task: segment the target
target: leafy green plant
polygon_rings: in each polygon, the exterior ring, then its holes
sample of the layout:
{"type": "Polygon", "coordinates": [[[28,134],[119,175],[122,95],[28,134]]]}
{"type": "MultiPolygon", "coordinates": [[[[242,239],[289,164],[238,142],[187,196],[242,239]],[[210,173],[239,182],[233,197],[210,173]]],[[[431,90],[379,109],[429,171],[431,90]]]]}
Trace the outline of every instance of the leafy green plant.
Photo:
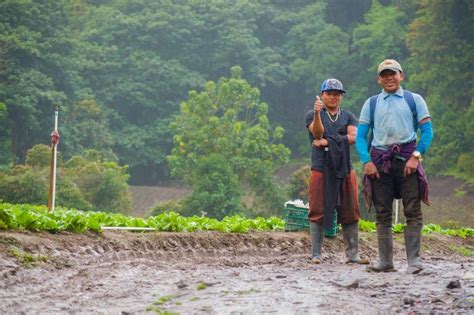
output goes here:
{"type": "Polygon", "coordinates": [[[363,220],[359,220],[359,230],[366,232],[375,232],[376,230],[376,226],[375,222],[363,220]]]}
{"type": "Polygon", "coordinates": [[[392,227],[392,231],[395,233],[403,233],[405,228],[406,224],[397,223],[399,224],[394,224],[392,227]]]}

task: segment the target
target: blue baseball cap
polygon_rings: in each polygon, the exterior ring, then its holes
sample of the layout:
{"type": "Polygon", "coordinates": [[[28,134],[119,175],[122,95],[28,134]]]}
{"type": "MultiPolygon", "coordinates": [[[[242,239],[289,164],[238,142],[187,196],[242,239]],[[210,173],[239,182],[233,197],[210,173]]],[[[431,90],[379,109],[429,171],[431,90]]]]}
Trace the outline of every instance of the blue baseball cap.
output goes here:
{"type": "Polygon", "coordinates": [[[321,88],[321,93],[327,91],[339,91],[343,93],[346,93],[346,91],[344,90],[342,82],[336,79],[332,78],[328,79],[327,79],[322,83],[321,88]]]}

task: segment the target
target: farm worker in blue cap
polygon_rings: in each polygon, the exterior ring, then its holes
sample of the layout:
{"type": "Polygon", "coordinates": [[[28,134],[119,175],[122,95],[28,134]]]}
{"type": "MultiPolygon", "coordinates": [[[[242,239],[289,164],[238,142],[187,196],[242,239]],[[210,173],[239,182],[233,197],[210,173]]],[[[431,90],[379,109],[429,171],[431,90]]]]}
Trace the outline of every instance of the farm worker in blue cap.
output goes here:
{"type": "Polygon", "coordinates": [[[331,78],[324,81],[321,86],[320,94],[316,98],[313,109],[306,114],[306,127],[308,131],[312,149],[311,158],[311,173],[308,190],[310,228],[312,244],[312,262],[317,264],[321,263],[321,252],[324,235],[324,229],[332,228],[334,221],[334,211],[337,211],[338,222],[342,224],[343,238],[346,247],[345,251],[347,263],[368,264],[368,260],[359,258],[358,222],[360,218],[357,182],[355,172],[352,168],[350,160],[350,145],[354,143],[357,130],[357,121],[355,117],[350,111],[341,108],[341,103],[346,92],[339,80],[331,78]]]}
{"type": "Polygon", "coordinates": [[[359,120],[359,128],[356,139],[356,147],[364,167],[364,195],[369,210],[373,201],[376,211],[376,221],[378,242],[379,262],[375,265],[368,266],[367,271],[376,272],[394,271],[393,256],[392,213],[393,199],[402,199],[407,224],[404,233],[408,266],[407,273],[419,273],[423,268],[420,256],[421,232],[423,225],[421,207],[421,200],[428,204],[428,187],[423,167],[421,163],[423,154],[428,150],[433,136],[431,118],[425,100],[419,95],[403,89],[401,83],[405,77],[401,66],[396,60],[387,59],[380,63],[377,70],[378,82],[382,89],[381,93],[367,99],[362,108],[359,120]],[[367,136],[370,128],[373,136],[367,143],[367,136]],[[421,136],[417,144],[417,129],[421,130],[421,136]],[[371,146],[370,155],[368,148],[369,144],[371,146]]]}

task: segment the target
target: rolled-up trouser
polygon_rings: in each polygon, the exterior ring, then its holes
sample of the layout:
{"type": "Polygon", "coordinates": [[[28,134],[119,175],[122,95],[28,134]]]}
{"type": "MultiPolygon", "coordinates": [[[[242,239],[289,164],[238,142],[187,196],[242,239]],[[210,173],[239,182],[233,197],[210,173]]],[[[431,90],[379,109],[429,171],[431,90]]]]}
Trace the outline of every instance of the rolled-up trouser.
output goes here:
{"type": "MultiPolygon", "coordinates": [[[[345,224],[351,224],[357,222],[360,218],[358,195],[358,189],[356,176],[354,170],[351,170],[349,174],[343,179],[341,186],[341,194],[340,198],[341,202],[341,207],[337,209],[338,219],[338,223],[345,224]]],[[[324,206],[324,173],[317,170],[311,170],[311,175],[308,188],[309,212],[309,221],[316,222],[322,224],[323,222],[324,206]]]]}
{"type": "Polygon", "coordinates": [[[404,213],[408,226],[423,226],[421,207],[421,198],[418,177],[416,173],[410,175],[406,177],[403,176],[405,162],[397,159],[393,159],[392,164],[392,168],[389,173],[383,173],[379,168],[380,179],[372,179],[372,197],[374,205],[376,209],[376,221],[378,226],[388,227],[392,226],[393,201],[397,190],[400,194],[404,209],[404,213]]]}

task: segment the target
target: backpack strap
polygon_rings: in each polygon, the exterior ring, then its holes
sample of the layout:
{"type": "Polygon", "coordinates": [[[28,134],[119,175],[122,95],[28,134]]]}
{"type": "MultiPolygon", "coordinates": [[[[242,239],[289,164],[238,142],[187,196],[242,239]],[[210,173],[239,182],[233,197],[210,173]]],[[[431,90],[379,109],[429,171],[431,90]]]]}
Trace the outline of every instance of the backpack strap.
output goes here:
{"type": "Polygon", "coordinates": [[[408,91],[409,90],[404,90],[404,94],[403,96],[405,100],[408,104],[412,113],[413,117],[413,123],[415,132],[417,132],[418,128],[418,121],[417,116],[416,105],[412,92],[408,91]]]}
{"type": "Polygon", "coordinates": [[[370,153],[371,143],[373,139],[373,135],[374,119],[374,115],[377,102],[378,95],[373,95],[375,96],[371,96],[369,101],[370,109],[370,116],[369,131],[370,133],[368,143],[368,150],[370,153]]]}
{"type": "Polygon", "coordinates": [[[369,128],[371,128],[371,130],[374,126],[374,115],[377,102],[378,95],[375,95],[370,97],[369,106],[370,104],[370,121],[369,128]]]}

